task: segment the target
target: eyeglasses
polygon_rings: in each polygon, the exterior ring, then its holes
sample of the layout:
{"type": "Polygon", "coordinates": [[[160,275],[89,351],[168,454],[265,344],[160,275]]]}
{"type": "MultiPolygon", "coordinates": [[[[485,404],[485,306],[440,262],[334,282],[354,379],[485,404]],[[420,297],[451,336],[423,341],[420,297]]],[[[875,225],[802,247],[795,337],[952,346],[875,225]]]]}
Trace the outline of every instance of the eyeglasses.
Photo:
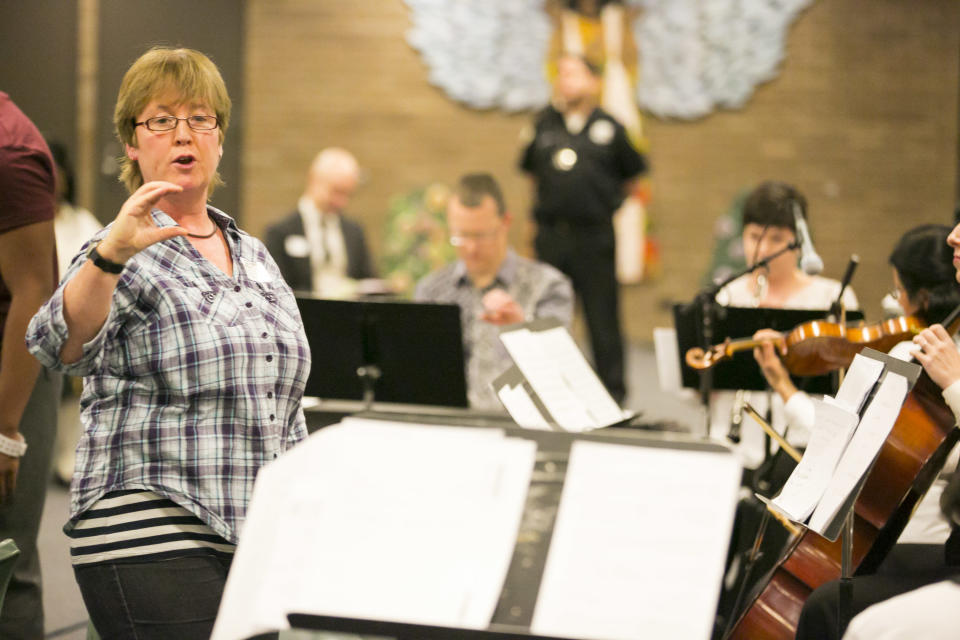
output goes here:
{"type": "Polygon", "coordinates": [[[490,241],[495,238],[499,231],[499,229],[495,230],[483,232],[459,233],[452,233],[450,236],[450,244],[455,247],[460,247],[471,241],[478,243],[490,241]]]}
{"type": "Polygon", "coordinates": [[[202,115],[194,115],[184,118],[179,118],[171,116],[158,116],[147,119],[141,122],[134,122],[134,127],[144,125],[148,130],[156,132],[170,131],[176,128],[181,120],[186,121],[190,129],[197,131],[204,131],[216,129],[219,125],[219,120],[216,116],[202,115]]]}

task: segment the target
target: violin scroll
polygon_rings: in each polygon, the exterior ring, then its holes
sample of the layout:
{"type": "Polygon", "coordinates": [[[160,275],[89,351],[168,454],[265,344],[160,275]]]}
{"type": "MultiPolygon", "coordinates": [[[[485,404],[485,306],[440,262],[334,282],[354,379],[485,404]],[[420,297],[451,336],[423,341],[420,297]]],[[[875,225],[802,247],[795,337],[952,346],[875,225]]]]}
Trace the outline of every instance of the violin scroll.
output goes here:
{"type": "Polygon", "coordinates": [[[687,365],[696,370],[704,370],[713,367],[720,361],[730,356],[727,347],[730,342],[729,338],[724,342],[710,347],[706,350],[699,347],[694,347],[688,350],[685,355],[685,361],[687,365]]]}

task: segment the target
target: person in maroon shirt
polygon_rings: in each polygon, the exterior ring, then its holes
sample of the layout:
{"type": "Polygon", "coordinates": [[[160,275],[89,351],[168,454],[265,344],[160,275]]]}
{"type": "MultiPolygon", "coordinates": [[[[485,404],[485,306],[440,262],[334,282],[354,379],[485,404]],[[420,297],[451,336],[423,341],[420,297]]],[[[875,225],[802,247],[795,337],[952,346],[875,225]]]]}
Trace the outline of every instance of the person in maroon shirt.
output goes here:
{"type": "Polygon", "coordinates": [[[0,639],[43,638],[44,632],[39,560],[36,543],[49,474],[59,389],[59,375],[41,369],[41,364],[28,353],[24,340],[29,320],[56,288],[57,272],[53,224],[54,212],[54,167],[50,152],[39,131],[5,93],[0,92],[0,539],[12,538],[21,552],[0,613],[0,639]]]}

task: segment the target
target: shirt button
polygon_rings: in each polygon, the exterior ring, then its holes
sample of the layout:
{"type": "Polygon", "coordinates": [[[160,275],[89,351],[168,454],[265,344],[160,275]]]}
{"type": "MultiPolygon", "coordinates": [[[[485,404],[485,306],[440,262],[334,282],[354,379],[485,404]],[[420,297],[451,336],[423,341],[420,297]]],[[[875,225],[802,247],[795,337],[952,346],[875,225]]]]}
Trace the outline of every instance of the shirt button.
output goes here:
{"type": "Polygon", "coordinates": [[[268,399],[272,399],[274,394],[273,393],[272,391],[269,391],[267,394],[268,399]]]}
{"type": "Polygon", "coordinates": [[[251,308],[253,306],[252,303],[253,302],[246,302],[245,305],[247,308],[251,308]]]}
{"type": "Polygon", "coordinates": [[[234,287],[234,291],[236,292],[240,292],[242,288],[240,288],[242,287],[238,285],[234,287]]]}
{"type": "Polygon", "coordinates": [[[273,356],[271,355],[267,355],[266,357],[266,361],[268,362],[272,362],[273,358],[273,356]]]}
{"type": "Polygon", "coordinates": [[[269,417],[270,421],[274,421],[275,419],[275,415],[271,413],[269,417]]]}
{"type": "Polygon", "coordinates": [[[267,332],[263,332],[261,335],[262,338],[265,339],[268,337],[268,333],[267,332]]]}

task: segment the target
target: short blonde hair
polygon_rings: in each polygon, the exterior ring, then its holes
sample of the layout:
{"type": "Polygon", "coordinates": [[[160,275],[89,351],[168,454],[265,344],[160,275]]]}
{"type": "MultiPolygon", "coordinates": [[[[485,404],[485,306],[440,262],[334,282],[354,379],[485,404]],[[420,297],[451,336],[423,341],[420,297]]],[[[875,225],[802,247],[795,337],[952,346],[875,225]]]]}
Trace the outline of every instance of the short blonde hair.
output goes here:
{"type": "MultiPolygon", "coordinates": [[[[114,123],[116,135],[122,144],[136,147],[135,124],[137,117],[152,100],[168,92],[179,95],[182,102],[201,101],[214,110],[219,123],[219,142],[223,144],[230,117],[231,102],[221,75],[215,64],[201,52],[185,48],[153,47],[138,58],[127,71],[121,83],[114,114],[114,123]]],[[[125,153],[120,159],[121,169],[120,180],[131,193],[143,184],[143,177],[138,164],[127,157],[125,153]]],[[[217,172],[211,181],[209,193],[216,187],[224,183],[217,172]]]]}

